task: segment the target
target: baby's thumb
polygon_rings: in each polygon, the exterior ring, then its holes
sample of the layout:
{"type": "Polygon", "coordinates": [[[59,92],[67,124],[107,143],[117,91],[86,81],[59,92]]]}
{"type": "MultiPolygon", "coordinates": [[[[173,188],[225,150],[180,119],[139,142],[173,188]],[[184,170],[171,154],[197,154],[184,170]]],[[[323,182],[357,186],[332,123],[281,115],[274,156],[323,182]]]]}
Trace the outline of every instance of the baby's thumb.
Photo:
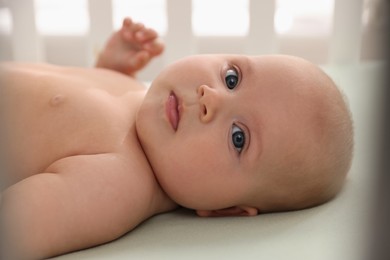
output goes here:
{"type": "Polygon", "coordinates": [[[129,66],[134,73],[134,70],[139,70],[143,68],[147,63],[149,61],[150,57],[149,53],[146,51],[139,51],[129,59],[130,64],[129,65],[129,66]]]}

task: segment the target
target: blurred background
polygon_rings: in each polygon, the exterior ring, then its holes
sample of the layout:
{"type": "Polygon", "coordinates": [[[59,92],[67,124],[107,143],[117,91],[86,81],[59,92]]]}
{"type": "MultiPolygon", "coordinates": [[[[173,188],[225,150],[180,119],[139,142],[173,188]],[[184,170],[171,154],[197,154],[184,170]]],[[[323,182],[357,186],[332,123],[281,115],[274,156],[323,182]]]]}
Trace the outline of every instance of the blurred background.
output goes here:
{"type": "Polygon", "coordinates": [[[82,0],[0,0],[0,60],[43,61],[62,65],[81,66],[93,66],[97,54],[113,31],[119,29],[124,17],[129,16],[157,30],[168,46],[163,56],[155,61],[140,75],[141,79],[150,81],[163,65],[183,56],[202,53],[232,53],[255,54],[282,53],[300,56],[318,64],[363,62],[383,59],[384,45],[383,39],[386,35],[388,25],[385,21],[388,0],[260,0],[82,0]]]}

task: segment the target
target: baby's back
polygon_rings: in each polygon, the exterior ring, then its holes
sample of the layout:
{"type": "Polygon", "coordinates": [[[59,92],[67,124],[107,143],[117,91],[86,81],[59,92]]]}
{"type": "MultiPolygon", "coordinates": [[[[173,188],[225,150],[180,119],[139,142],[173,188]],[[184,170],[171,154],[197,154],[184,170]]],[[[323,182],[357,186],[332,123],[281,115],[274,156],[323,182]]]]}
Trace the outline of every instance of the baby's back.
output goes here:
{"type": "Polygon", "coordinates": [[[112,152],[118,152],[131,131],[134,127],[136,110],[142,100],[145,91],[143,86],[131,78],[112,71],[92,69],[66,68],[42,64],[38,65],[16,64],[2,64],[1,75],[5,108],[4,108],[6,120],[5,129],[7,144],[7,159],[9,166],[10,181],[14,182],[34,174],[43,172],[53,163],[59,159],[75,155],[98,154],[112,152]]]}

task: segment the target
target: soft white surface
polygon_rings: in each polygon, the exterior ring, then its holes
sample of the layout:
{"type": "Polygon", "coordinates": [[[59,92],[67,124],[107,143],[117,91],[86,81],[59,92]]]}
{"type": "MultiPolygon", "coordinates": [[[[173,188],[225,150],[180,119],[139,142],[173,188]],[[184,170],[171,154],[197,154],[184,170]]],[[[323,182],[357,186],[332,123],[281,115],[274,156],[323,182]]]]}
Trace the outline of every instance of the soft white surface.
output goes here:
{"type": "Polygon", "coordinates": [[[345,186],[343,190],[336,199],[322,206],[302,211],[272,214],[266,214],[248,218],[198,218],[193,212],[183,209],[175,212],[152,217],[137,228],[118,240],[95,248],[81,251],[55,258],[59,260],[74,259],[235,259],[270,259],[353,260],[364,257],[369,239],[370,220],[376,170],[376,135],[379,115],[378,102],[380,95],[380,86],[383,64],[362,64],[364,65],[329,67],[325,69],[344,91],[348,98],[355,123],[355,139],[356,145],[354,161],[345,186]]]}

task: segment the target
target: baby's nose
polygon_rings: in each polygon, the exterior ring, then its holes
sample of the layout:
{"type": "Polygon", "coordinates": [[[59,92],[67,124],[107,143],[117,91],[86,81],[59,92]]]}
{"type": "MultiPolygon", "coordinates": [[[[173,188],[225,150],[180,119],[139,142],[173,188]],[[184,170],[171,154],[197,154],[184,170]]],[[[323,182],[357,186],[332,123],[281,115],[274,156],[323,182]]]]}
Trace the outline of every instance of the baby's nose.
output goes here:
{"type": "Polygon", "coordinates": [[[200,118],[201,122],[206,123],[208,123],[214,119],[216,115],[219,106],[220,98],[218,92],[214,89],[206,85],[202,85],[198,87],[198,93],[200,109],[200,118]]]}

